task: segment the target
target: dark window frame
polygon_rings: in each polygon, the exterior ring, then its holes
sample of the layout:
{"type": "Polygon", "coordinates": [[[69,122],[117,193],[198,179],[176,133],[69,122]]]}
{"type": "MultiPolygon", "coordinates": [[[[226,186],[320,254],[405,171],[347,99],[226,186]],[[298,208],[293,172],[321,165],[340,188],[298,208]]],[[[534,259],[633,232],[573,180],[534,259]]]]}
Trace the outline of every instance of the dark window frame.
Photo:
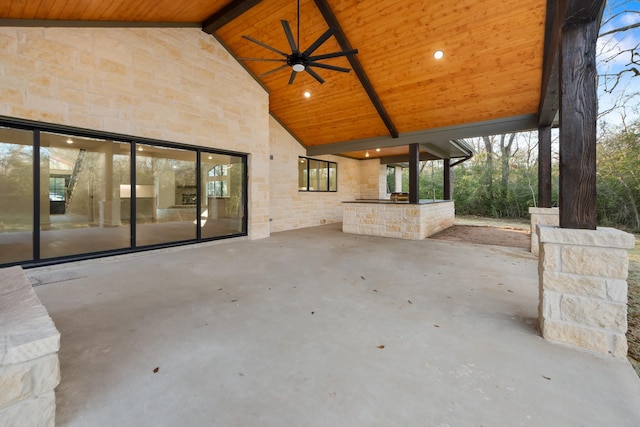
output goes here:
{"type": "MultiPolygon", "coordinates": [[[[180,143],[76,127],[4,116],[0,116],[0,127],[10,128],[32,132],[33,162],[33,207],[34,211],[33,226],[33,255],[31,259],[16,262],[0,263],[0,267],[8,267],[14,265],[20,265],[25,268],[40,266],[53,265],[66,262],[93,259],[102,257],[191,244],[244,236],[248,235],[249,212],[248,199],[249,176],[248,169],[248,153],[180,143]],[[237,233],[212,237],[201,237],[200,215],[196,215],[197,219],[197,238],[145,246],[136,246],[136,240],[134,203],[131,204],[131,220],[130,227],[131,245],[126,248],[91,252],[57,257],[45,258],[40,257],[40,175],[40,132],[56,133],[85,138],[107,139],[113,141],[125,142],[130,144],[132,199],[135,199],[135,171],[136,149],[137,144],[143,144],[167,148],[171,148],[194,151],[196,155],[197,177],[200,177],[200,170],[201,156],[205,154],[218,154],[239,157],[243,166],[242,217],[242,231],[237,233]]],[[[201,206],[200,196],[202,183],[197,179],[198,192],[196,206],[201,206]]]]}
{"type": "MultiPolygon", "coordinates": [[[[313,193],[322,192],[320,193],[329,192],[338,192],[338,163],[325,160],[302,156],[298,156],[298,192],[309,192],[313,193]],[[310,165],[312,161],[322,163],[327,165],[321,169],[326,171],[326,190],[322,189],[312,189],[310,174],[311,169],[310,165]],[[306,189],[305,189],[299,173],[300,169],[299,165],[302,160],[306,161],[306,189]],[[332,164],[335,171],[335,188],[331,189],[331,172],[332,168],[332,164]]],[[[315,170],[321,170],[320,168],[315,170]]]]}

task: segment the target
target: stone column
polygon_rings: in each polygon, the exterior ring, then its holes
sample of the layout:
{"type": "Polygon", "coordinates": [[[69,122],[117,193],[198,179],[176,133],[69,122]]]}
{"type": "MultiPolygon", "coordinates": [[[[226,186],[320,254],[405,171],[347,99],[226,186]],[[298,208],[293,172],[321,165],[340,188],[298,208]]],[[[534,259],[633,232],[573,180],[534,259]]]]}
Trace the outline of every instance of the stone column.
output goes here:
{"type": "Polygon", "coordinates": [[[633,248],[635,243],[633,235],[611,228],[599,228],[595,230],[579,230],[537,225],[540,244],[539,269],[539,319],[542,335],[546,339],[600,353],[623,357],[627,355],[627,294],[628,258],[627,249],[633,248]]]}
{"type": "Polygon", "coordinates": [[[537,225],[544,225],[559,226],[559,210],[557,207],[551,208],[529,207],[529,212],[531,220],[530,233],[531,233],[530,252],[535,255],[538,255],[539,251],[539,240],[537,232],[537,225]]]}

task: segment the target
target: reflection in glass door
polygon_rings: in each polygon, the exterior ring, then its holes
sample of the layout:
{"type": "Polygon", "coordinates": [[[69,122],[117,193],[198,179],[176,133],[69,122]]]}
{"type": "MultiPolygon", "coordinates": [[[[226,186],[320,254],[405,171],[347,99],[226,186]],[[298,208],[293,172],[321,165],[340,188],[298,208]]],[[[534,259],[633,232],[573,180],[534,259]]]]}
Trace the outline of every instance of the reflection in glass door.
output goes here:
{"type": "Polygon", "coordinates": [[[32,242],[34,214],[33,207],[34,188],[33,183],[33,133],[29,131],[0,127],[0,264],[18,262],[33,259],[33,246],[32,242]]]}
{"type": "Polygon", "coordinates": [[[202,188],[200,213],[201,217],[201,238],[211,238],[236,234],[244,232],[244,175],[245,175],[243,158],[239,156],[205,153],[201,154],[201,184],[202,188]]]}
{"type": "Polygon", "coordinates": [[[42,259],[127,248],[130,247],[130,234],[128,217],[120,196],[120,186],[130,184],[130,143],[42,132],[40,136],[40,200],[41,204],[40,221],[40,255],[42,259]]]}
{"type": "Polygon", "coordinates": [[[196,239],[196,197],[197,193],[196,180],[196,151],[186,150],[141,144],[136,144],[136,246],[145,246],[196,239]]]}

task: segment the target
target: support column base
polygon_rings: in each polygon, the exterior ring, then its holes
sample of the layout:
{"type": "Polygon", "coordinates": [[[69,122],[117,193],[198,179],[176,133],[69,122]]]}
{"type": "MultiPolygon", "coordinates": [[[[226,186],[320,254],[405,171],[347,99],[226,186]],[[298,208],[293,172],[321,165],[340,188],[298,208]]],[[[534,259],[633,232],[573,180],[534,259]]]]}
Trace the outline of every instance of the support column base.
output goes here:
{"type": "Polygon", "coordinates": [[[530,252],[535,255],[539,255],[539,240],[537,232],[537,225],[542,225],[559,226],[559,208],[555,207],[549,208],[529,207],[529,212],[531,220],[531,225],[530,229],[531,235],[530,252]]]}
{"type": "Polygon", "coordinates": [[[628,260],[627,249],[634,248],[635,240],[633,235],[611,228],[599,228],[595,230],[579,230],[537,225],[537,233],[540,241],[539,264],[539,320],[543,338],[594,352],[612,355],[618,357],[626,357],[628,347],[626,339],[627,323],[627,292],[628,260]]]}

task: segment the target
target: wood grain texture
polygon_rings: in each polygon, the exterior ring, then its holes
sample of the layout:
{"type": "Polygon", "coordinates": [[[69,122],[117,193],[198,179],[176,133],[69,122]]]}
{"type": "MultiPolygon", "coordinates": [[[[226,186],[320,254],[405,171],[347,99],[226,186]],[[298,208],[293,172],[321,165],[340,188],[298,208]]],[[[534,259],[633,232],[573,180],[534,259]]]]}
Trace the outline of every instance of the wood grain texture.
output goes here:
{"type": "MultiPolygon", "coordinates": [[[[510,0],[507,5],[499,0],[420,0],[412,1],[382,0],[326,0],[350,45],[360,50],[357,57],[398,134],[537,113],[540,102],[547,0],[510,0]],[[435,60],[432,53],[439,48],[446,53],[442,60],[435,60]]],[[[306,147],[389,135],[389,130],[354,72],[342,73],[320,69],[316,71],[327,81],[321,85],[307,73],[298,74],[293,85],[288,85],[291,70],[284,69],[259,79],[270,93],[270,110],[306,147]],[[301,95],[308,90],[312,96],[308,100],[301,95]]],[[[41,19],[141,22],[203,22],[228,6],[232,0],[197,0],[186,2],[167,0],[83,0],[7,0],[0,5],[0,18],[41,19]]],[[[216,30],[215,34],[236,57],[278,58],[280,56],[241,37],[247,35],[285,52],[290,51],[280,20],[288,20],[296,39],[300,38],[301,49],[305,49],[329,27],[313,0],[300,0],[300,35],[295,0],[264,0],[216,30]]],[[[250,61],[244,63],[255,76],[276,68],[277,63],[250,61]]],[[[321,54],[342,50],[334,36],[315,52],[321,54]]],[[[323,61],[328,64],[351,68],[346,57],[323,61]]]]}
{"type": "Polygon", "coordinates": [[[597,98],[596,45],[599,24],[593,22],[565,28],[562,35],[560,71],[561,80],[560,115],[560,165],[559,196],[560,226],[564,228],[585,229],[596,230],[596,132],[597,98]]]}
{"type": "Polygon", "coordinates": [[[0,18],[23,19],[62,20],[113,21],[138,22],[189,22],[194,23],[203,21],[208,17],[228,4],[231,0],[192,0],[185,2],[170,0],[140,0],[136,1],[124,0],[86,0],[82,1],[62,0],[4,0],[0,6],[0,18]]]}

